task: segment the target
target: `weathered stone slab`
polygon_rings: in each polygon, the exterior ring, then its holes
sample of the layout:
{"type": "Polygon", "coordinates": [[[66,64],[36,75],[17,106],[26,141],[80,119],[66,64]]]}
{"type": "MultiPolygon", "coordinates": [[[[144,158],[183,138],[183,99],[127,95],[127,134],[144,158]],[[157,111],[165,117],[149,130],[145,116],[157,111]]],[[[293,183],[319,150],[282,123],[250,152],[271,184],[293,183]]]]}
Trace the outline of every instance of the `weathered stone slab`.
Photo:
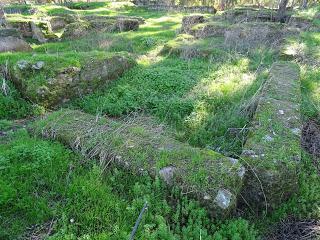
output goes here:
{"type": "Polygon", "coordinates": [[[127,55],[123,54],[106,54],[106,56],[83,56],[74,54],[72,60],[79,58],[81,62],[75,63],[69,63],[63,55],[59,58],[54,56],[38,57],[34,61],[32,57],[26,60],[21,60],[11,65],[10,68],[11,77],[16,86],[21,92],[23,96],[34,102],[46,107],[52,107],[84,94],[90,93],[99,88],[108,82],[116,79],[129,69],[135,65],[135,61],[127,55]],[[59,66],[59,62],[64,67],[59,66]],[[81,60],[86,57],[89,59],[81,60]]]}
{"type": "Polygon", "coordinates": [[[10,21],[9,23],[10,27],[16,29],[21,33],[22,37],[32,37],[32,38],[37,40],[41,43],[47,42],[47,38],[52,38],[52,31],[51,27],[50,22],[46,21],[35,21],[28,19],[24,20],[18,20],[10,21]]]}
{"type": "Polygon", "coordinates": [[[26,51],[31,51],[32,49],[29,44],[22,39],[18,38],[19,37],[8,36],[6,37],[0,37],[0,52],[7,52],[26,51]]]}
{"type": "Polygon", "coordinates": [[[138,30],[141,21],[137,18],[112,17],[98,16],[93,16],[84,18],[85,20],[78,21],[70,24],[66,25],[65,30],[61,38],[64,39],[72,39],[79,38],[92,33],[93,31],[104,32],[114,32],[133,31],[138,30]]]}
{"type": "Polygon", "coordinates": [[[16,37],[21,38],[21,36],[20,32],[16,29],[10,28],[4,28],[0,29],[0,37],[7,37],[11,36],[12,37],[16,37]]]}
{"type": "Polygon", "coordinates": [[[51,18],[50,18],[49,22],[53,31],[60,30],[64,28],[65,28],[65,27],[68,23],[66,19],[66,18],[59,16],[55,16],[51,18]]]}
{"type": "Polygon", "coordinates": [[[202,15],[192,15],[188,16],[184,16],[182,20],[182,23],[181,32],[185,33],[189,33],[189,32],[193,26],[200,23],[204,23],[205,21],[205,17],[202,15]]]}
{"type": "Polygon", "coordinates": [[[273,23],[267,22],[268,23],[260,22],[249,22],[247,23],[235,24],[230,26],[225,32],[224,36],[225,38],[225,42],[226,46],[240,50],[245,50],[263,46],[267,46],[269,47],[273,45],[278,45],[280,44],[285,32],[282,24],[277,23],[273,23]]]}
{"type": "Polygon", "coordinates": [[[243,150],[242,159],[249,166],[249,170],[246,176],[242,195],[246,200],[250,207],[260,212],[266,210],[271,209],[288,199],[297,189],[297,166],[301,158],[300,137],[301,133],[300,110],[300,96],[299,69],[297,65],[286,62],[278,62],[273,64],[271,69],[269,78],[265,84],[256,110],[252,125],[253,130],[249,133],[248,138],[243,150]]]}
{"type": "Polygon", "coordinates": [[[96,159],[104,167],[116,166],[137,174],[149,174],[154,177],[159,176],[169,185],[179,186],[185,194],[196,198],[212,211],[212,216],[222,218],[228,215],[235,207],[237,196],[241,187],[245,169],[236,159],[229,158],[210,150],[195,148],[183,143],[179,142],[166,134],[161,126],[154,123],[151,118],[145,117],[136,118],[129,121],[116,121],[104,117],[100,118],[78,111],[64,109],[51,114],[43,120],[36,122],[32,128],[33,132],[44,137],[58,140],[87,157],[96,159]]]}
{"type": "Polygon", "coordinates": [[[224,22],[205,22],[207,23],[198,24],[194,26],[190,29],[189,33],[197,38],[217,37],[223,37],[225,33],[229,26],[230,25],[224,22]]]}
{"type": "Polygon", "coordinates": [[[30,22],[31,29],[32,31],[32,36],[34,40],[35,38],[38,42],[43,43],[47,42],[47,40],[41,30],[34,22],[30,22]]]}
{"type": "Polygon", "coordinates": [[[10,21],[9,23],[10,27],[17,29],[18,29],[23,37],[32,37],[33,34],[32,33],[31,24],[30,26],[30,21],[10,21]]]}

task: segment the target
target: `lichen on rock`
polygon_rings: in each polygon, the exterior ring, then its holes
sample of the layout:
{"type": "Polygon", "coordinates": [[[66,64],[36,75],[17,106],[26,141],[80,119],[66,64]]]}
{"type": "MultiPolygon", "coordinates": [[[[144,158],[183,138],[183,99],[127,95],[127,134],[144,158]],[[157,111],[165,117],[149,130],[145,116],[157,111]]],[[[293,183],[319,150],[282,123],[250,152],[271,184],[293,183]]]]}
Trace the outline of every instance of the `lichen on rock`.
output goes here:
{"type": "Polygon", "coordinates": [[[114,80],[120,76],[126,71],[135,65],[134,59],[125,54],[106,54],[103,56],[98,56],[92,55],[84,56],[80,55],[73,55],[72,58],[77,57],[79,62],[72,63],[64,62],[69,59],[62,56],[58,59],[54,56],[48,57],[37,56],[15,62],[10,64],[10,71],[12,80],[21,92],[23,96],[45,107],[53,107],[61,103],[68,101],[73,98],[89,93],[99,88],[108,82],[114,80]],[[57,65],[56,61],[61,61],[57,65]]]}
{"type": "Polygon", "coordinates": [[[299,73],[298,65],[286,62],[275,62],[270,70],[269,78],[264,85],[252,124],[252,130],[249,134],[246,142],[242,156],[242,160],[249,166],[245,179],[242,195],[246,200],[246,204],[249,204],[251,208],[259,212],[272,209],[287,200],[297,189],[297,168],[299,164],[301,156],[300,137],[301,122],[300,121],[300,96],[299,73]]]}
{"type": "Polygon", "coordinates": [[[178,187],[189,196],[197,199],[210,210],[212,216],[222,219],[230,214],[235,208],[238,194],[242,186],[243,178],[237,174],[243,167],[239,161],[232,162],[229,158],[211,150],[196,148],[176,140],[163,130],[159,130],[159,126],[149,117],[137,117],[129,121],[113,120],[105,117],[101,118],[78,111],[63,109],[48,116],[44,119],[35,123],[31,130],[34,133],[43,137],[56,139],[60,141],[89,158],[95,158],[104,168],[116,166],[139,175],[146,172],[154,177],[158,176],[169,185],[178,187]]]}

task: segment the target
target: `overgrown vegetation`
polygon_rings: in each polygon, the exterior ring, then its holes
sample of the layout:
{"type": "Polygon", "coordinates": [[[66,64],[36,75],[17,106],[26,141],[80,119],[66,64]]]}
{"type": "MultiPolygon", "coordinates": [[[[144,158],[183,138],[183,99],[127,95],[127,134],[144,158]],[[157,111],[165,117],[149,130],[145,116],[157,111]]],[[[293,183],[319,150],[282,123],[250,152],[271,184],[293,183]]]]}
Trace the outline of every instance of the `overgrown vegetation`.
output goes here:
{"type": "MultiPolygon", "coordinates": [[[[130,55],[138,64],[116,80],[100,86],[98,90],[88,95],[83,95],[71,102],[64,101],[65,107],[81,110],[99,117],[106,115],[118,122],[131,115],[147,114],[156,118],[159,124],[165,124],[177,140],[197,147],[212,149],[225,155],[238,158],[242,151],[255,109],[256,99],[266,79],[272,63],[283,57],[299,64],[301,72],[301,106],[302,120],[320,123],[319,112],[320,103],[319,86],[320,37],[319,32],[319,7],[313,7],[303,11],[293,9],[293,16],[311,22],[312,27],[286,37],[286,42],[293,55],[282,56],[277,45],[263,45],[256,48],[231,44],[227,46],[222,36],[212,36],[201,39],[179,32],[180,24],[184,13],[169,13],[149,11],[135,7],[127,3],[116,2],[99,3],[74,3],[66,6],[46,5],[8,6],[8,20],[33,20],[46,17],[75,15],[79,17],[95,15],[102,16],[138,16],[146,19],[137,31],[121,32],[99,32],[76,39],[42,43],[29,39],[33,49],[33,53],[0,53],[0,65],[17,66],[18,61],[25,60],[31,66],[43,60],[44,64],[41,70],[29,68],[22,74],[24,82],[35,89],[44,84],[62,70],[70,66],[80,68],[94,60],[117,54],[130,55]],[[30,12],[33,8],[39,11],[30,12]]],[[[160,179],[137,175],[122,169],[114,168],[105,169],[93,159],[84,158],[56,142],[31,137],[19,121],[10,121],[42,114],[48,110],[33,103],[32,99],[21,95],[19,87],[7,78],[0,78],[0,173],[0,239],[19,239],[34,236],[45,239],[127,239],[143,205],[147,201],[148,207],[136,235],[136,239],[257,239],[271,231],[276,223],[292,216],[298,219],[320,219],[319,159],[302,150],[301,162],[297,162],[298,190],[285,203],[274,207],[273,211],[257,217],[249,206],[242,207],[235,217],[226,220],[212,219],[208,211],[198,201],[192,200],[178,189],[167,187],[160,179]]],[[[227,28],[229,23],[224,19],[222,25],[227,28]]],[[[201,24],[192,29],[202,28],[205,24],[201,24]]],[[[142,152],[135,157],[145,157],[142,152]]],[[[280,160],[286,159],[285,151],[280,160]]],[[[59,31],[54,33],[59,36],[63,33],[59,31]]],[[[263,130],[261,136],[269,133],[263,130]]],[[[13,67],[8,72],[15,72],[13,67]]]]}
{"type": "Polygon", "coordinates": [[[92,161],[85,160],[67,150],[59,144],[31,138],[27,134],[24,129],[10,136],[10,141],[6,144],[0,146],[0,164],[1,169],[0,180],[1,184],[0,207],[1,213],[0,238],[15,238],[19,236],[30,236],[37,233],[41,236],[52,235],[49,239],[127,239],[144,202],[148,201],[148,210],[146,214],[136,237],[140,239],[196,239],[200,236],[204,239],[255,239],[256,231],[243,219],[230,220],[224,223],[214,223],[209,220],[206,210],[200,207],[198,203],[180,195],[179,191],[170,191],[158,180],[154,181],[148,177],[138,177],[116,169],[105,172],[92,161]],[[26,231],[24,230],[31,225],[36,226],[26,231]]]}

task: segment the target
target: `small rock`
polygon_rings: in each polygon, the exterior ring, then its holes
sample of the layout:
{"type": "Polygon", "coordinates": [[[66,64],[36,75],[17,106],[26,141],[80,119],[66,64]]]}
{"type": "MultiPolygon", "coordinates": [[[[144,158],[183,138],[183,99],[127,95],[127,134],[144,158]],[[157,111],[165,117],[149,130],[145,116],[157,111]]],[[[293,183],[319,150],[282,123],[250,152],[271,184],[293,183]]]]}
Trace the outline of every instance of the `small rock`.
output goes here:
{"type": "Polygon", "coordinates": [[[274,138],[268,135],[264,136],[263,139],[267,142],[271,142],[275,139],[274,138]]]}
{"type": "Polygon", "coordinates": [[[160,177],[167,183],[165,184],[171,185],[173,182],[175,168],[171,166],[167,167],[165,167],[160,170],[159,173],[160,177]]]}
{"type": "Polygon", "coordinates": [[[32,66],[33,69],[38,70],[42,69],[44,66],[44,62],[43,61],[39,61],[34,64],[32,66]]]}
{"type": "Polygon", "coordinates": [[[233,164],[237,164],[238,162],[238,160],[233,158],[229,157],[230,162],[233,164]]]}
{"type": "Polygon", "coordinates": [[[205,195],[204,195],[203,199],[206,200],[210,200],[211,198],[211,196],[207,194],[205,195]]]}
{"type": "Polygon", "coordinates": [[[283,110],[279,110],[279,114],[283,115],[284,113],[284,111],[283,110]]]}
{"type": "Polygon", "coordinates": [[[29,62],[28,62],[25,60],[20,60],[17,64],[18,68],[21,70],[23,70],[29,67],[29,62]]]}
{"type": "Polygon", "coordinates": [[[246,150],[246,149],[242,151],[242,155],[247,156],[257,155],[256,154],[253,150],[246,150]]]}
{"type": "Polygon", "coordinates": [[[220,189],[218,192],[217,197],[216,195],[215,201],[217,204],[217,205],[223,209],[227,209],[229,206],[231,201],[232,195],[230,191],[225,189],[220,189]]]}
{"type": "Polygon", "coordinates": [[[238,171],[238,176],[241,178],[243,178],[244,174],[245,174],[246,170],[244,166],[241,166],[238,171]]]}
{"type": "Polygon", "coordinates": [[[298,128],[295,128],[291,129],[292,133],[298,136],[302,135],[301,134],[301,130],[298,128]]]}

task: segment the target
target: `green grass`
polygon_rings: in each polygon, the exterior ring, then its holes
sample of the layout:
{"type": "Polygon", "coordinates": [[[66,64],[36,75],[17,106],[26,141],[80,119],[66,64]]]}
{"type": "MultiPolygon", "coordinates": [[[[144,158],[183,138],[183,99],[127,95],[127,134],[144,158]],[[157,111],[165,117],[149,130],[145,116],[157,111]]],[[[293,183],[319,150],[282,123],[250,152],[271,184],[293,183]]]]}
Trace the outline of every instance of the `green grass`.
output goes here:
{"type": "MultiPolygon", "coordinates": [[[[141,208],[147,199],[150,206],[139,228],[136,239],[200,239],[225,239],[256,239],[258,234],[251,223],[255,223],[260,233],[264,233],[273,224],[291,215],[302,219],[309,218],[319,219],[319,180],[313,161],[307,154],[303,153],[301,169],[299,169],[299,190],[289,201],[279,206],[274,213],[263,218],[249,215],[250,223],[246,220],[238,218],[222,222],[212,220],[198,202],[189,200],[177,192],[166,189],[159,180],[154,181],[146,176],[137,177],[120,170],[108,170],[104,172],[91,160],[83,159],[67,150],[59,144],[29,137],[23,129],[15,134],[0,138],[0,239],[15,239],[27,233],[27,229],[36,224],[42,227],[46,223],[54,222],[52,236],[48,239],[127,239],[141,208]]],[[[99,3],[75,3],[77,9],[71,9],[64,6],[46,5],[34,6],[41,11],[32,16],[28,12],[29,6],[21,6],[21,14],[8,15],[9,20],[34,19],[41,17],[67,14],[113,16],[117,15],[140,16],[146,18],[146,24],[141,25],[138,31],[119,33],[100,33],[72,41],[50,42],[43,44],[31,43],[35,54],[24,53],[0,54],[0,63],[7,61],[12,63],[22,59],[33,61],[46,60],[44,74],[30,73],[27,79],[40,82],[60,68],[71,65],[79,65],[92,55],[99,56],[109,52],[127,51],[134,55],[139,64],[121,78],[95,93],[73,102],[73,106],[94,114],[103,113],[116,117],[122,117],[133,111],[142,111],[155,116],[174,130],[178,139],[196,146],[212,148],[229,155],[238,155],[242,149],[242,143],[246,136],[235,136],[228,130],[246,127],[250,122],[250,116],[242,115],[242,111],[261,84],[267,77],[267,70],[277,58],[274,52],[258,50],[242,55],[232,52],[215,50],[209,57],[183,60],[176,54],[157,56],[162,46],[175,38],[184,14],[157,12],[137,8],[127,3],[111,2],[103,6],[99,3]]],[[[319,113],[320,101],[319,68],[314,64],[320,59],[319,46],[319,32],[303,32],[296,43],[303,47],[307,61],[299,62],[302,70],[301,86],[302,96],[301,109],[303,120],[314,119],[320,121],[319,113]]],[[[24,118],[41,110],[22,98],[12,83],[8,82],[11,92],[6,96],[0,92],[0,131],[9,131],[12,125],[7,119],[24,118]]],[[[309,20],[320,11],[316,7],[296,14],[309,20]]],[[[195,47],[212,47],[212,41],[205,40],[195,47]]],[[[319,26],[319,20],[313,20],[314,26],[319,26]]]]}
{"type": "Polygon", "coordinates": [[[202,239],[255,239],[257,233],[245,219],[237,219],[214,223],[210,221],[206,212],[196,201],[188,200],[177,191],[168,192],[159,180],[153,181],[147,176],[138,177],[115,169],[104,173],[94,162],[83,159],[58,144],[29,137],[23,129],[12,135],[10,141],[0,146],[0,188],[2,193],[0,197],[0,237],[4,239],[9,238],[14,239],[31,233],[26,229],[33,225],[54,222],[51,239],[127,239],[143,204],[147,201],[149,206],[135,238],[140,239],[198,239],[201,233],[202,239]]]}
{"type": "MultiPolygon", "coordinates": [[[[21,98],[20,94],[15,88],[10,81],[6,81],[7,94],[6,94],[2,91],[0,91],[0,120],[3,119],[11,119],[24,118],[32,114],[32,105],[21,98]]],[[[2,81],[1,77],[0,80],[2,81]]]]}
{"type": "MultiPolygon", "coordinates": [[[[241,146],[241,140],[233,142],[234,136],[227,134],[228,128],[241,128],[246,125],[249,117],[240,115],[241,108],[257,90],[265,78],[265,74],[255,75],[256,61],[256,56],[246,57],[241,55],[226,62],[210,62],[200,59],[196,59],[188,61],[175,57],[164,58],[159,57],[158,62],[152,63],[144,62],[126,74],[116,82],[110,85],[105,89],[88,96],[76,102],[77,106],[86,111],[94,114],[99,113],[106,113],[112,116],[120,116],[135,111],[146,111],[156,116],[162,121],[168,123],[175,129],[180,140],[187,141],[196,146],[209,147],[223,151],[234,153],[240,152],[241,146]]],[[[261,61],[268,66],[272,54],[261,61]]]]}

